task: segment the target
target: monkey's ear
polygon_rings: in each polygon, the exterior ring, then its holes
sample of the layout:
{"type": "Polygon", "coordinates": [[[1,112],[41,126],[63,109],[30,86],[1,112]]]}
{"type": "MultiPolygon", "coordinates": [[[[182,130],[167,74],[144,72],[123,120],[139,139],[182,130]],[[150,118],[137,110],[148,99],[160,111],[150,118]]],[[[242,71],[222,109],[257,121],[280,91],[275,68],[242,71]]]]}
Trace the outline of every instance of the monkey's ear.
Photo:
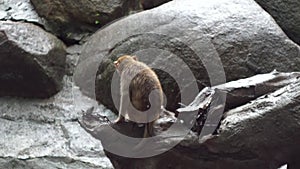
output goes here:
{"type": "Polygon", "coordinates": [[[138,60],[137,56],[132,56],[133,59],[137,61],[138,60]]]}

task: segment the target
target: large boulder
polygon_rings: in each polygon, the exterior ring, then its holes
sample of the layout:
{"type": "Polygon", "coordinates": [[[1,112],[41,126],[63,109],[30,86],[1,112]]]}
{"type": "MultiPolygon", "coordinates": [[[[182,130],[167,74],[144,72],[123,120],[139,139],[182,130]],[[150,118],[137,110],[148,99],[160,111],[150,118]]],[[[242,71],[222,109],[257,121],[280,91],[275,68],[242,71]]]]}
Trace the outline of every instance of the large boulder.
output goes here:
{"type": "Polygon", "coordinates": [[[201,0],[175,0],[154,9],[135,14],[118,21],[95,33],[86,44],[81,54],[80,62],[75,75],[76,82],[87,95],[98,98],[97,100],[115,111],[118,106],[119,87],[112,61],[122,54],[137,55],[139,59],[156,69],[167,98],[167,109],[174,110],[179,107],[179,103],[188,104],[203,87],[222,83],[227,80],[229,81],[247,77],[260,73],[266,73],[276,69],[283,72],[300,70],[300,48],[287,37],[269,14],[252,0],[213,0],[209,1],[201,0]]]}
{"type": "Polygon", "coordinates": [[[52,96],[60,90],[62,86],[61,82],[65,72],[65,62],[66,58],[65,53],[65,45],[58,39],[54,36],[46,32],[42,29],[32,24],[18,22],[0,21],[0,96],[16,96],[27,97],[44,98],[52,96]]]}
{"type": "Polygon", "coordinates": [[[51,30],[61,37],[67,40],[72,39],[79,40],[85,35],[81,33],[94,32],[100,27],[116,19],[129,14],[130,12],[134,11],[143,10],[139,0],[113,0],[115,1],[107,0],[96,0],[92,1],[80,0],[75,1],[71,0],[30,0],[34,6],[36,10],[39,15],[47,20],[51,26],[51,30]]]}
{"type": "Polygon", "coordinates": [[[269,12],[276,21],[288,36],[294,41],[299,44],[300,44],[300,1],[298,0],[271,0],[273,1],[265,0],[254,0],[258,3],[268,12],[269,12]]]}

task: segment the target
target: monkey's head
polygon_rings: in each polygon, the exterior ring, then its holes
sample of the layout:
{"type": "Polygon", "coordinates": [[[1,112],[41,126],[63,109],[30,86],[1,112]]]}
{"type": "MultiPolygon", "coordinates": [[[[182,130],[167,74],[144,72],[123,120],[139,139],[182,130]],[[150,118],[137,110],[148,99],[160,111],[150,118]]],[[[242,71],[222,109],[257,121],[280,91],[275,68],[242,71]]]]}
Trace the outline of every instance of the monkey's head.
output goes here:
{"type": "Polygon", "coordinates": [[[137,61],[137,57],[136,56],[124,55],[120,57],[115,61],[114,60],[114,64],[116,68],[120,73],[121,71],[126,64],[131,63],[135,61],[137,61]]]}

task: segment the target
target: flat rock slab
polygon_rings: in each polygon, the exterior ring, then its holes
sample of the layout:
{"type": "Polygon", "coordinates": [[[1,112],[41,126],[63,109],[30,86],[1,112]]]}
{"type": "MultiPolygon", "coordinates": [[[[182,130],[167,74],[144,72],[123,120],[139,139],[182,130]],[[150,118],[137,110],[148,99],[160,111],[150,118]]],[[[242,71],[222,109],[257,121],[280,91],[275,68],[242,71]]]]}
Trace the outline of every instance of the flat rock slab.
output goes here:
{"type": "Polygon", "coordinates": [[[4,21],[0,21],[0,96],[18,96],[22,97],[45,98],[52,96],[60,90],[62,86],[61,82],[65,72],[66,48],[64,44],[58,39],[37,26],[27,23],[4,21]]]}

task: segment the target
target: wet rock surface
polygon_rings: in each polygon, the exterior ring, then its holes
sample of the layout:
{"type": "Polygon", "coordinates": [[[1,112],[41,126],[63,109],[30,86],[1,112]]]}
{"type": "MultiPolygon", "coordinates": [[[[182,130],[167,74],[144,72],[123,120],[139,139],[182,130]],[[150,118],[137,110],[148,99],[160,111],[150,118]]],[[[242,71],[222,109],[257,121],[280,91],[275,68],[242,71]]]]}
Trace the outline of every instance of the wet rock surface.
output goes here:
{"type": "Polygon", "coordinates": [[[59,39],[36,26],[28,23],[13,22],[7,21],[0,21],[0,41],[1,39],[0,48],[0,96],[14,96],[38,98],[46,98],[52,96],[60,90],[62,86],[62,79],[65,73],[66,47],[59,39]]]}
{"type": "Polygon", "coordinates": [[[80,91],[74,85],[70,77],[64,79],[64,86],[63,90],[53,97],[49,99],[23,99],[4,97],[0,98],[0,135],[2,136],[0,140],[0,168],[14,169],[17,168],[28,169],[33,168],[54,169],[58,168],[75,169],[83,169],[88,168],[97,169],[101,168],[108,169],[112,168],[110,161],[105,157],[102,146],[100,141],[93,138],[80,126],[77,120],[82,116],[82,112],[93,106],[97,107],[97,111],[106,112],[110,114],[108,110],[103,107],[99,106],[92,100],[82,96],[80,91]]]}
{"type": "Polygon", "coordinates": [[[26,21],[41,24],[41,25],[46,24],[43,20],[43,19],[39,17],[29,0],[3,0],[1,1],[0,2],[0,20],[7,20],[22,21],[26,21]]]}

